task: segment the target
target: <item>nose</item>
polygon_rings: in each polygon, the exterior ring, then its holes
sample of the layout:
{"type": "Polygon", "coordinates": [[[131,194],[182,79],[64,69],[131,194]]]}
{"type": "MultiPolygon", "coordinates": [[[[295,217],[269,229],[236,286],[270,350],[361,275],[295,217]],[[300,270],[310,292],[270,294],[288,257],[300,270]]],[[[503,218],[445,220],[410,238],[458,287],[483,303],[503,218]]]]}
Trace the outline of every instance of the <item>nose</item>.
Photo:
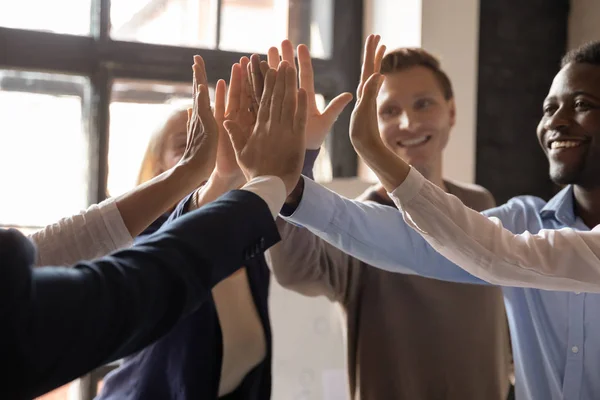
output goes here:
{"type": "Polygon", "coordinates": [[[547,130],[560,130],[565,128],[569,126],[570,120],[570,115],[566,109],[565,111],[565,107],[561,107],[551,116],[547,117],[544,123],[544,128],[547,130]]]}
{"type": "Polygon", "coordinates": [[[410,130],[413,120],[407,111],[403,111],[399,117],[399,120],[398,125],[400,130],[410,130]]]}

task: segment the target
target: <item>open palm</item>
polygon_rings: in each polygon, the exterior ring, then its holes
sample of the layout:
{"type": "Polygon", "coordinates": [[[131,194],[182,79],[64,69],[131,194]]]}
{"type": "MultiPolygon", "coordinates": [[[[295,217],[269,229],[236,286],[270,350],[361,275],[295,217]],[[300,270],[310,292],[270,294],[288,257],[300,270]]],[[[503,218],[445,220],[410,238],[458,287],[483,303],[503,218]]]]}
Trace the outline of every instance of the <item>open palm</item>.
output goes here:
{"type": "MultiPolygon", "coordinates": [[[[306,130],[306,147],[309,149],[316,149],[320,148],[327,135],[331,130],[333,125],[339,116],[352,99],[352,94],[348,93],[342,93],[332,100],[322,112],[318,109],[316,98],[316,94],[314,86],[314,75],[310,53],[307,46],[302,44],[297,47],[297,55],[299,67],[299,78],[300,88],[305,89],[308,99],[307,119],[306,130]]],[[[278,49],[275,47],[270,48],[268,52],[268,63],[271,68],[277,68],[280,60],[287,61],[289,65],[295,67],[294,50],[292,43],[288,40],[284,40],[281,45],[281,57],[278,49]]]]}

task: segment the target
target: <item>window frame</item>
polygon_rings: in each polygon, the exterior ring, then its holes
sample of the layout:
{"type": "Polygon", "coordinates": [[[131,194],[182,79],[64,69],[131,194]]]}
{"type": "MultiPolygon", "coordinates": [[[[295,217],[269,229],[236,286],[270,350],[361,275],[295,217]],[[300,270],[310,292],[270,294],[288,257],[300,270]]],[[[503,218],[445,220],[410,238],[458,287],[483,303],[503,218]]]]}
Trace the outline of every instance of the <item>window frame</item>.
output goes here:
{"type": "MultiPolygon", "coordinates": [[[[209,83],[215,85],[218,79],[228,79],[231,65],[247,54],[213,49],[201,49],[114,40],[110,37],[110,0],[92,0],[90,16],[90,36],[80,36],[14,28],[0,27],[0,69],[19,70],[77,75],[88,78],[90,85],[83,95],[83,116],[89,143],[88,154],[89,161],[88,174],[89,188],[87,196],[89,205],[105,200],[107,189],[109,133],[109,111],[113,80],[120,79],[146,80],[185,83],[190,83],[192,58],[193,54],[201,54],[206,62],[209,83]]],[[[328,101],[342,92],[354,92],[360,76],[360,68],[363,27],[363,0],[332,0],[333,11],[332,46],[329,59],[314,59],[315,89],[328,101]]],[[[357,158],[349,140],[348,130],[352,104],[341,115],[326,143],[331,159],[333,177],[351,177],[357,174],[357,158]]],[[[290,0],[290,7],[296,11],[290,11],[289,39],[296,43],[305,42],[311,39],[305,28],[309,28],[311,0],[290,0]]],[[[220,35],[220,17],[222,0],[218,0],[217,47],[220,35]]],[[[86,385],[84,399],[96,390],[86,385]]],[[[56,93],[56,88],[49,84],[48,93],[56,93]]]]}

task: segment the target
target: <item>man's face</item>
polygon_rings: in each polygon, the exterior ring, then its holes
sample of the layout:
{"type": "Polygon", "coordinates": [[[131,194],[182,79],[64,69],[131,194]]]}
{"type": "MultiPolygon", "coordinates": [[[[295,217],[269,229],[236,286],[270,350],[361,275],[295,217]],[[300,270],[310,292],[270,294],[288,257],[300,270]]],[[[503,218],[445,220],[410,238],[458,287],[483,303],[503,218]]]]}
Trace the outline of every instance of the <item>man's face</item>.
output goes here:
{"type": "Polygon", "coordinates": [[[571,63],[562,68],[554,79],[543,107],[543,115],[537,130],[538,139],[549,161],[550,167],[550,177],[556,184],[576,184],[586,188],[600,187],[600,67],[589,64],[571,63]]]}
{"type": "Polygon", "coordinates": [[[435,162],[441,159],[442,152],[448,141],[450,131],[455,122],[455,107],[453,99],[446,100],[443,94],[442,87],[432,71],[425,67],[417,66],[386,74],[377,100],[378,106],[378,123],[382,139],[386,146],[408,163],[420,170],[426,170],[435,162]]]}

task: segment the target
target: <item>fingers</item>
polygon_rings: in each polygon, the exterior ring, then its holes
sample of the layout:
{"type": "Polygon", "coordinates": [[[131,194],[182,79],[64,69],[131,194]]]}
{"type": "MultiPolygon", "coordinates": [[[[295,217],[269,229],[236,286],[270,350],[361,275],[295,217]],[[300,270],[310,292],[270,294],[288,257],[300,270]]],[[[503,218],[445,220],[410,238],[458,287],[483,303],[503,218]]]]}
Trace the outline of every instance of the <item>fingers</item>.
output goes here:
{"type": "Polygon", "coordinates": [[[282,61],[287,61],[289,65],[288,67],[290,67],[294,69],[296,68],[295,64],[294,49],[292,42],[286,39],[287,40],[282,41],[281,45],[281,49],[282,61]]]}
{"type": "Polygon", "coordinates": [[[376,107],[376,99],[380,88],[384,78],[380,73],[373,73],[367,80],[363,88],[363,93],[358,103],[357,108],[368,107],[376,107]]]}
{"type": "Polygon", "coordinates": [[[214,113],[215,119],[221,123],[224,120],[225,112],[226,84],[224,80],[220,79],[217,83],[215,90],[215,102],[214,113]]]}
{"type": "Polygon", "coordinates": [[[277,73],[275,69],[269,69],[266,74],[263,93],[261,99],[257,121],[261,123],[266,123],[269,119],[270,115],[270,111],[272,96],[274,89],[276,81],[277,73]]]}
{"type": "Polygon", "coordinates": [[[276,76],[276,81],[274,87],[270,108],[270,117],[271,121],[280,121],[281,117],[282,105],[285,93],[286,85],[286,72],[289,67],[289,65],[286,61],[282,61],[279,66],[276,76]]]}
{"type": "Polygon", "coordinates": [[[207,85],[200,84],[198,88],[197,105],[197,115],[205,128],[214,128],[216,124],[215,125],[215,120],[212,112],[210,103],[209,90],[207,85]]]}
{"type": "Polygon", "coordinates": [[[190,137],[192,134],[190,127],[192,123],[193,113],[193,109],[191,108],[187,108],[187,120],[186,125],[187,133],[186,138],[187,136],[187,146],[185,147],[189,146],[190,141],[190,137]]]}
{"type": "Polygon", "coordinates": [[[232,67],[229,85],[229,89],[227,97],[227,105],[225,115],[229,116],[236,115],[240,108],[241,86],[241,67],[239,63],[235,63],[232,67]]]}
{"type": "Polygon", "coordinates": [[[241,71],[241,83],[240,106],[240,112],[247,112],[252,106],[252,91],[251,86],[248,79],[248,65],[250,62],[249,58],[244,56],[240,59],[241,71]]]}
{"type": "Polygon", "coordinates": [[[224,122],[224,126],[229,135],[230,140],[237,157],[242,151],[245,147],[249,138],[245,136],[241,128],[235,121],[228,120],[224,122]]]}
{"type": "Polygon", "coordinates": [[[377,50],[374,62],[374,72],[380,72],[381,68],[382,60],[385,54],[386,49],[386,45],[380,45],[378,49],[377,50]]]}
{"type": "Polygon", "coordinates": [[[304,136],[305,134],[307,118],[308,110],[308,104],[307,93],[304,89],[300,88],[297,93],[297,104],[296,111],[293,123],[293,130],[296,135],[300,135],[304,136]]]}
{"type": "Polygon", "coordinates": [[[193,67],[196,87],[201,84],[208,85],[208,81],[206,73],[205,64],[203,58],[198,55],[194,55],[194,65],[193,67]]]}
{"type": "MultiPolygon", "coordinates": [[[[268,62],[264,61],[261,61],[260,64],[260,70],[263,77],[263,82],[270,67],[269,66],[268,62]]],[[[262,93],[261,96],[262,98],[262,93]]],[[[275,68],[277,68],[276,66],[275,68]]]]}
{"type": "MultiPolygon", "coordinates": [[[[331,126],[343,111],[347,105],[351,102],[353,97],[351,93],[346,93],[339,94],[335,99],[331,100],[325,109],[322,114],[325,118],[328,126],[331,126]]],[[[310,95],[309,97],[309,105],[310,103],[310,95]]]]}
{"type": "Polygon", "coordinates": [[[269,68],[277,69],[278,66],[280,61],[280,56],[277,47],[270,47],[267,53],[267,60],[269,68]]]}
{"type": "MultiPolygon", "coordinates": [[[[250,59],[250,75],[252,83],[254,101],[258,104],[260,100],[264,86],[264,76],[261,70],[261,62],[260,58],[257,54],[253,54],[250,59]]],[[[267,65],[267,71],[268,69],[268,63],[264,63],[267,65]]]]}
{"type": "Polygon", "coordinates": [[[296,70],[288,66],[285,70],[284,78],[285,82],[285,91],[283,99],[281,113],[279,121],[282,123],[289,123],[293,124],[293,120],[296,112],[297,100],[297,79],[296,70]]]}
{"type": "Polygon", "coordinates": [[[361,97],[363,88],[366,81],[374,72],[375,57],[377,46],[380,40],[380,36],[371,34],[366,40],[361,71],[361,77],[359,87],[357,91],[357,98],[361,97]]]}
{"type": "Polygon", "coordinates": [[[315,109],[317,108],[315,98],[314,79],[314,75],[310,53],[308,47],[302,44],[297,47],[300,81],[299,79],[300,87],[305,90],[308,97],[309,107],[315,109]]]}

